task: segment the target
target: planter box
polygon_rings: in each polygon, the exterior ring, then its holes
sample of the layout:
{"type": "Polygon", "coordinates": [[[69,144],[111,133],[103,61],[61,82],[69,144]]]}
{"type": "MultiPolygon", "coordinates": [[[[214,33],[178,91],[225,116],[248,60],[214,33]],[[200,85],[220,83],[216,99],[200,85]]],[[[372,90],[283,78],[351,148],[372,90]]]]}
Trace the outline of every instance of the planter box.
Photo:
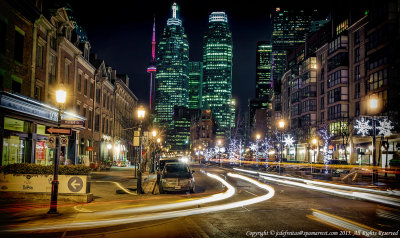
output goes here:
{"type": "MultiPolygon", "coordinates": [[[[0,191],[5,192],[17,192],[40,193],[51,193],[53,176],[53,175],[22,174],[6,174],[0,173],[0,191]]],[[[59,185],[58,194],[86,194],[90,193],[90,186],[88,182],[88,175],[58,175],[59,185]]]]}

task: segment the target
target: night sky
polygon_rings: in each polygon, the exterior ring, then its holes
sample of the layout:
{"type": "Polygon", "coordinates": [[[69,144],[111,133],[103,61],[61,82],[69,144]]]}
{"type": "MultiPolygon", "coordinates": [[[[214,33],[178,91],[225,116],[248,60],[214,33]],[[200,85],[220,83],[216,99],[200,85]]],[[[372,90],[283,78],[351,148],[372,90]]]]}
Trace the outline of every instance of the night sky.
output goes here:
{"type": "MultiPolygon", "coordinates": [[[[149,75],[146,70],[151,58],[151,45],[153,17],[156,16],[156,41],[158,42],[167,20],[171,15],[171,6],[174,1],[166,0],[158,0],[128,1],[114,0],[105,2],[76,0],[69,0],[77,19],[86,31],[92,48],[92,52],[97,53],[99,58],[104,59],[106,64],[117,70],[117,73],[127,73],[130,78],[130,87],[141,103],[148,104],[149,96],[149,75]]],[[[270,40],[270,13],[277,7],[297,7],[318,9],[327,8],[328,2],[316,1],[307,1],[308,5],[304,7],[300,1],[295,5],[290,1],[229,1],[207,0],[182,0],[176,1],[180,8],[179,16],[183,21],[183,26],[188,37],[190,56],[190,61],[202,61],[202,49],[203,35],[207,28],[209,14],[214,11],[226,11],[233,39],[233,97],[237,99],[241,110],[247,110],[247,103],[249,98],[253,98],[255,93],[255,79],[256,45],[257,41],[270,40]]]]}

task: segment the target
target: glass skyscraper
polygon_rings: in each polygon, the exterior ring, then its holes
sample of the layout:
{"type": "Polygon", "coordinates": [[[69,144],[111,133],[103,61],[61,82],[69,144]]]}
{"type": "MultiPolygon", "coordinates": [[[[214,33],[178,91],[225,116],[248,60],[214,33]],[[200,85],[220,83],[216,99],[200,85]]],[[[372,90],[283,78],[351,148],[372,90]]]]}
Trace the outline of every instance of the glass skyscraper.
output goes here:
{"type": "Polygon", "coordinates": [[[273,92],[271,78],[271,65],[272,45],[267,41],[257,41],[256,60],[256,98],[261,99],[261,98],[270,100],[273,92]]]}
{"type": "MultiPolygon", "coordinates": [[[[279,83],[282,77],[286,70],[286,55],[287,51],[294,48],[297,44],[305,42],[305,34],[310,31],[310,27],[311,21],[315,20],[317,13],[316,11],[292,10],[281,10],[280,8],[276,8],[275,12],[272,15],[272,22],[273,26],[272,33],[272,69],[273,83],[275,84],[279,83]]],[[[275,85],[274,89],[275,88],[279,88],[279,85],[275,85]]]]}
{"type": "Polygon", "coordinates": [[[189,93],[188,108],[191,109],[199,109],[201,108],[202,86],[203,70],[203,66],[202,62],[189,62],[189,67],[188,71],[189,77],[189,93]]]}
{"type": "Polygon", "coordinates": [[[187,37],[182,26],[182,22],[178,17],[178,7],[175,2],[172,6],[172,18],[168,19],[158,46],[157,57],[157,71],[155,83],[156,84],[155,97],[155,122],[163,124],[170,122],[172,119],[173,110],[174,106],[188,106],[188,80],[189,46],[187,37]]]}
{"type": "Polygon", "coordinates": [[[202,107],[206,109],[211,109],[218,125],[217,128],[217,135],[229,136],[232,120],[232,110],[231,106],[232,94],[232,35],[229,28],[227,15],[223,12],[214,12],[210,14],[208,28],[204,36],[203,55],[203,82],[202,107]]]}

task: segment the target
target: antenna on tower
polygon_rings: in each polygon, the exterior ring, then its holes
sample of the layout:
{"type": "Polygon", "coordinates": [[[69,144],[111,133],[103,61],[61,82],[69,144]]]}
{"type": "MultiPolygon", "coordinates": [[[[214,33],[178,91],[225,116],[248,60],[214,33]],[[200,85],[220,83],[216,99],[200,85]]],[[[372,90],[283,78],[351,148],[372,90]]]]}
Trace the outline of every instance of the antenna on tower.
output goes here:
{"type": "Polygon", "coordinates": [[[152,108],[152,97],[154,90],[154,82],[153,84],[155,74],[156,72],[156,63],[155,50],[156,46],[155,35],[155,14],[154,16],[153,24],[152,43],[152,58],[150,63],[148,67],[147,68],[147,72],[150,73],[150,93],[149,97],[150,111],[152,108]]]}

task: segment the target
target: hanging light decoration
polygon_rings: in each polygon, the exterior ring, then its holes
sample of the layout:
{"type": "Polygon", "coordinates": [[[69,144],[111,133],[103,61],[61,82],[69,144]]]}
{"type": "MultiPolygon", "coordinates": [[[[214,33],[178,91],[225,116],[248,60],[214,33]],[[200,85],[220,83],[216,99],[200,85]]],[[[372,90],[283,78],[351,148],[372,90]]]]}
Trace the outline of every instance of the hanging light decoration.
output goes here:
{"type": "Polygon", "coordinates": [[[357,130],[357,134],[364,136],[368,135],[370,130],[372,130],[373,129],[371,125],[370,126],[370,121],[365,118],[366,117],[361,117],[360,119],[356,119],[355,123],[357,124],[353,127],[357,130]]]}

